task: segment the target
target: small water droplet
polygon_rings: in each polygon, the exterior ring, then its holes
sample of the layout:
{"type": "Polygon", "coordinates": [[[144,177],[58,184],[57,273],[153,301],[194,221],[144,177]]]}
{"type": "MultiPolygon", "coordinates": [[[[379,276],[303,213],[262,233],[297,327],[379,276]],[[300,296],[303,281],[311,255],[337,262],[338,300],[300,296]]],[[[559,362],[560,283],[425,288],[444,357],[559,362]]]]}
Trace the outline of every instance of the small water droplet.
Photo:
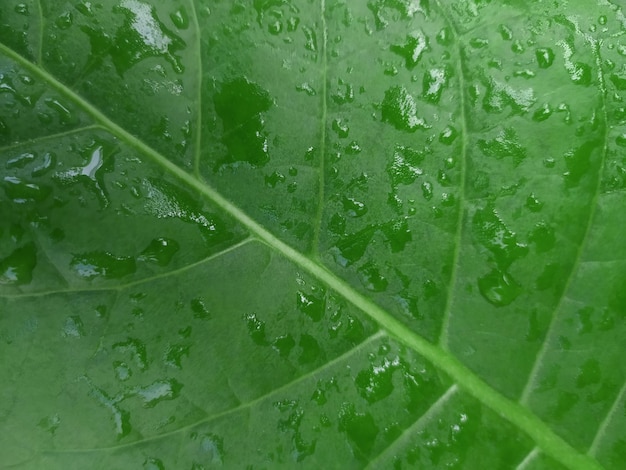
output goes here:
{"type": "Polygon", "coordinates": [[[625,133],[618,135],[615,140],[615,142],[618,146],[622,147],[626,147],[626,133],[625,133]]]}
{"type": "Polygon", "coordinates": [[[173,24],[179,29],[186,30],[189,26],[189,18],[186,10],[182,5],[174,12],[170,14],[170,18],[173,24]]]}
{"type": "Polygon", "coordinates": [[[64,30],[69,29],[73,24],[74,19],[72,11],[65,11],[58,16],[55,20],[55,24],[59,29],[64,30]]]}
{"type": "Polygon", "coordinates": [[[497,307],[502,307],[510,304],[522,293],[522,288],[511,275],[504,271],[494,269],[488,274],[478,279],[478,284],[480,293],[490,303],[497,307]]]}
{"type": "Polygon", "coordinates": [[[286,180],[286,177],[281,173],[275,170],[272,174],[265,176],[265,185],[271,188],[275,188],[277,184],[282,183],[286,180]]]}

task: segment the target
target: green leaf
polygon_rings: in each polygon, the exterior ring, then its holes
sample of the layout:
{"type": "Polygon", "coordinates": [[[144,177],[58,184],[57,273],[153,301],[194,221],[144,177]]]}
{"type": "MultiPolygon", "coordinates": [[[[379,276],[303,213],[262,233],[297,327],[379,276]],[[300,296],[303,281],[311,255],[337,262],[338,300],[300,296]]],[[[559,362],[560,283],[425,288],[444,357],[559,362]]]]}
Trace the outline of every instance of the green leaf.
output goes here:
{"type": "Polygon", "coordinates": [[[626,373],[622,345],[626,330],[626,250],[622,227],[626,181],[626,18],[616,2],[376,0],[100,0],[4,0],[0,6],[0,441],[2,468],[97,468],[195,469],[208,468],[417,468],[620,469],[626,459],[626,373]]]}

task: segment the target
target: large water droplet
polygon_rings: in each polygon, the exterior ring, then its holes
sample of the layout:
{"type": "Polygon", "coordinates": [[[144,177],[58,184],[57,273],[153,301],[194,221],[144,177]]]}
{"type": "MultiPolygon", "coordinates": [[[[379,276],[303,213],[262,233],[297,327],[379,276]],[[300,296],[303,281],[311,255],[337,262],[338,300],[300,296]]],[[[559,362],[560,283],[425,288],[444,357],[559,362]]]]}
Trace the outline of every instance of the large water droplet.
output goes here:
{"type": "Polygon", "coordinates": [[[407,69],[412,70],[420,61],[424,53],[428,48],[428,38],[422,30],[416,30],[407,35],[406,40],[404,45],[392,45],[391,50],[405,59],[405,62],[407,69]]]}
{"type": "Polygon", "coordinates": [[[394,152],[392,161],[387,170],[394,187],[400,184],[408,185],[414,182],[417,178],[423,174],[423,170],[419,165],[424,159],[424,153],[404,146],[397,146],[394,152]]]}
{"type": "Polygon", "coordinates": [[[122,75],[137,63],[150,57],[163,57],[170,63],[176,73],[182,73],[184,69],[180,57],[175,54],[185,48],[186,44],[181,38],[169,30],[158,18],[155,6],[137,0],[122,0],[113,11],[121,13],[125,16],[124,24],[117,30],[111,56],[118,73],[122,75]]]}
{"type": "Polygon", "coordinates": [[[268,92],[244,77],[240,77],[223,84],[221,90],[214,98],[216,111],[222,120],[224,129],[223,140],[229,151],[228,155],[219,165],[237,162],[246,162],[255,166],[264,166],[269,160],[268,140],[263,130],[265,122],[262,113],[268,111],[273,104],[268,92]]]}
{"type": "Polygon", "coordinates": [[[418,129],[426,129],[428,127],[423,119],[417,116],[417,106],[414,98],[410,94],[406,88],[402,86],[395,86],[387,89],[382,105],[382,119],[400,130],[412,132],[418,129]]]}
{"type": "Polygon", "coordinates": [[[361,458],[368,456],[372,451],[379,432],[379,428],[376,424],[373,417],[369,412],[361,413],[357,412],[354,405],[346,402],[342,407],[339,413],[339,430],[346,433],[358,456],[361,458]]]}
{"type": "Polygon", "coordinates": [[[124,353],[129,352],[131,356],[135,361],[138,367],[142,370],[147,369],[148,365],[146,347],[144,343],[138,339],[134,338],[128,338],[126,341],[114,343],[112,347],[115,350],[124,353]]]}

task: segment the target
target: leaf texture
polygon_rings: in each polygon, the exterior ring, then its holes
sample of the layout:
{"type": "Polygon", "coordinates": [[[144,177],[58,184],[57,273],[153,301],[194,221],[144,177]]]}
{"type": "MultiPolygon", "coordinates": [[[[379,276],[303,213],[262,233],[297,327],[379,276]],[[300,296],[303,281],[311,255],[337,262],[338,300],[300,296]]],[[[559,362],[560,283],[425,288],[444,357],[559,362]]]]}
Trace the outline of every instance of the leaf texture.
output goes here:
{"type": "Polygon", "coordinates": [[[620,469],[626,459],[626,373],[621,346],[626,330],[626,252],[620,220],[626,205],[625,17],[618,5],[605,0],[564,2],[381,0],[185,0],[3,1],[0,7],[0,379],[0,463],[3,468],[385,468],[620,469]]]}

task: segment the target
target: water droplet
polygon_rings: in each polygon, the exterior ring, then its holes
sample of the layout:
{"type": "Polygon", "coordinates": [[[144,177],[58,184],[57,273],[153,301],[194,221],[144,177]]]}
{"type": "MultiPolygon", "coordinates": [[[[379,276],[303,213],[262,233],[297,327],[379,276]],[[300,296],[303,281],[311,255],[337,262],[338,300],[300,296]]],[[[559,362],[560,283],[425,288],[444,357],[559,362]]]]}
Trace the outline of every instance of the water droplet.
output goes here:
{"type": "Polygon", "coordinates": [[[89,190],[95,194],[102,208],[106,208],[110,204],[110,200],[104,178],[106,173],[111,173],[114,169],[114,151],[112,145],[108,143],[95,143],[85,149],[83,153],[86,163],[86,165],[72,168],[55,173],[53,178],[60,183],[66,185],[81,183],[89,190]]]}
{"type": "Polygon", "coordinates": [[[417,178],[423,174],[423,170],[418,166],[424,159],[424,153],[404,146],[396,146],[391,164],[388,166],[387,171],[394,187],[400,184],[408,185],[414,182],[417,178]]]}
{"type": "Polygon", "coordinates": [[[425,200],[431,200],[434,194],[432,184],[429,182],[423,182],[421,188],[422,186],[422,194],[425,200]]]}
{"type": "Polygon", "coordinates": [[[67,317],[64,324],[62,333],[64,337],[70,337],[77,338],[81,337],[85,335],[85,331],[84,326],[82,319],[77,315],[67,317]]]}
{"type": "Polygon", "coordinates": [[[469,42],[470,46],[476,49],[480,49],[484,48],[488,46],[489,42],[487,39],[483,38],[471,38],[469,42]]]}
{"type": "Polygon", "coordinates": [[[286,357],[290,354],[291,350],[295,347],[296,343],[291,335],[287,334],[288,335],[283,335],[275,338],[272,342],[272,347],[278,352],[281,357],[286,357]]]}
{"type": "Polygon", "coordinates": [[[116,343],[113,344],[112,348],[117,351],[124,353],[129,352],[139,368],[142,370],[146,370],[148,366],[147,353],[145,344],[141,341],[135,338],[129,338],[125,341],[116,343]]]}
{"type": "Polygon", "coordinates": [[[171,261],[173,257],[180,249],[180,245],[175,240],[166,238],[158,238],[152,240],[148,246],[143,250],[138,258],[138,260],[156,263],[160,266],[167,266],[171,261]]]}
{"type": "Polygon", "coordinates": [[[315,322],[317,322],[321,320],[325,312],[326,306],[326,301],[325,294],[323,291],[316,295],[314,294],[308,294],[299,290],[297,293],[296,303],[298,310],[306,315],[315,322]]]}
{"type": "Polygon", "coordinates": [[[266,337],[265,328],[265,322],[261,321],[256,317],[258,316],[254,313],[252,314],[248,314],[243,317],[246,322],[248,333],[251,338],[256,344],[264,346],[268,344],[266,337]]]}
{"type": "Polygon", "coordinates": [[[458,131],[452,126],[448,126],[442,130],[442,131],[439,135],[439,142],[440,142],[446,145],[451,145],[458,136],[458,131]]]}
{"type": "Polygon", "coordinates": [[[169,379],[165,380],[158,380],[147,386],[134,389],[130,394],[139,396],[144,402],[144,407],[151,408],[155,406],[159,403],[165,400],[172,400],[178,397],[183,386],[176,379],[169,379]]]}
{"type": "Polygon", "coordinates": [[[37,263],[37,250],[34,243],[29,243],[16,249],[6,257],[0,260],[0,285],[19,285],[28,284],[32,281],[33,271],[37,263]]]}
{"type": "Polygon", "coordinates": [[[488,140],[479,139],[477,143],[479,148],[485,156],[495,158],[499,160],[505,158],[512,158],[516,165],[520,164],[526,157],[526,149],[520,144],[515,131],[511,128],[507,128],[500,132],[496,138],[488,140]]]}
{"type": "Polygon", "coordinates": [[[213,214],[203,212],[201,199],[193,196],[182,189],[162,179],[156,178],[142,181],[146,187],[145,209],[148,213],[158,218],[177,218],[183,221],[197,226],[207,241],[212,244],[218,244],[230,240],[234,235],[226,227],[221,218],[213,214]]]}
{"type": "Polygon", "coordinates": [[[8,160],[5,165],[7,169],[23,168],[34,161],[36,157],[34,153],[24,153],[8,160]]]}
{"type": "Polygon", "coordinates": [[[394,391],[393,376],[394,371],[398,369],[399,365],[399,361],[397,358],[391,361],[386,358],[380,365],[372,365],[367,369],[360,371],[355,379],[355,384],[361,396],[370,403],[374,403],[388,397],[394,391]]]}
{"type": "MultiPolygon", "coordinates": [[[[198,453],[202,455],[202,461],[214,465],[221,466],[225,457],[224,444],[223,438],[213,433],[207,433],[199,434],[194,431],[191,435],[192,440],[199,441],[199,449],[198,453]]],[[[205,466],[199,466],[196,469],[195,463],[191,470],[204,470],[205,466]]]]}
{"type": "Polygon", "coordinates": [[[550,250],[555,246],[556,242],[556,238],[554,228],[544,223],[538,223],[532,231],[528,239],[533,242],[535,245],[537,252],[540,253],[546,252],[550,250]]]}
{"type": "Polygon", "coordinates": [[[617,90],[622,91],[626,90],[626,75],[623,71],[621,74],[611,74],[610,79],[612,83],[613,83],[617,90]]]}
{"type": "Polygon", "coordinates": [[[392,252],[396,253],[404,250],[406,244],[412,240],[412,235],[408,225],[408,221],[406,218],[389,223],[382,226],[382,232],[386,235],[386,240],[390,247],[392,252]]]}
{"type": "Polygon", "coordinates": [[[379,227],[375,225],[372,225],[365,228],[358,232],[346,236],[342,238],[336,243],[335,247],[338,251],[334,253],[335,261],[342,266],[347,267],[362,258],[374,234],[379,227]]]}
{"type": "Polygon", "coordinates": [[[277,171],[276,171],[269,175],[265,176],[265,185],[271,188],[275,188],[278,183],[283,183],[286,179],[286,177],[281,173],[277,171]]]}
{"type": "Polygon", "coordinates": [[[122,75],[133,66],[145,59],[152,57],[163,57],[171,64],[175,72],[181,74],[184,70],[181,60],[175,53],[185,48],[186,44],[182,39],[172,32],[159,20],[155,7],[138,0],[122,0],[118,6],[114,7],[114,11],[122,13],[125,17],[124,24],[117,30],[114,44],[111,50],[111,57],[118,73],[122,75]]]}
{"type": "Polygon", "coordinates": [[[528,251],[528,247],[524,244],[518,243],[516,234],[507,227],[494,209],[487,207],[484,209],[476,211],[472,221],[475,236],[480,243],[492,252],[499,267],[506,269],[516,260],[526,255],[528,251]]]}
{"type": "Polygon", "coordinates": [[[535,50],[535,54],[539,67],[544,69],[549,67],[553,64],[555,56],[554,51],[550,48],[539,48],[535,50]]]}
{"type": "Polygon", "coordinates": [[[118,380],[123,382],[129,379],[132,375],[132,371],[128,365],[124,362],[120,361],[114,361],[113,366],[115,375],[118,380]]]}
{"type": "Polygon", "coordinates": [[[392,45],[391,50],[405,59],[405,62],[407,69],[412,70],[420,61],[424,53],[428,48],[428,38],[422,30],[416,30],[407,35],[404,45],[392,45]]]}
{"type": "Polygon", "coordinates": [[[594,151],[602,146],[599,141],[587,141],[575,150],[571,150],[566,153],[564,157],[566,165],[568,171],[564,175],[566,187],[570,188],[578,185],[583,177],[588,174],[589,170],[591,167],[591,158],[594,151]]]}
{"type": "Polygon", "coordinates": [[[345,153],[348,155],[358,155],[362,150],[360,146],[356,141],[352,141],[345,149],[345,153]]]}
{"type": "Polygon", "coordinates": [[[182,369],[182,357],[189,357],[190,349],[190,345],[180,344],[169,345],[165,353],[164,359],[166,364],[170,365],[178,369],[182,369]]]}
{"type": "Polygon", "coordinates": [[[228,156],[217,165],[239,162],[246,162],[254,166],[263,166],[270,160],[267,135],[263,132],[265,121],[262,114],[270,109],[273,103],[268,92],[256,84],[251,82],[243,76],[223,84],[220,92],[215,95],[215,109],[222,120],[224,129],[223,140],[229,151],[228,156]]]}
{"type": "Polygon", "coordinates": [[[21,204],[34,201],[40,202],[46,199],[51,194],[52,190],[49,186],[30,182],[21,178],[13,176],[6,176],[2,182],[2,186],[7,196],[15,202],[21,204]]]}
{"type": "Polygon", "coordinates": [[[513,31],[507,26],[503,24],[500,24],[498,29],[500,33],[503,40],[511,40],[513,37],[513,31]]]}
{"type": "Polygon", "coordinates": [[[44,418],[39,421],[38,426],[48,432],[53,436],[61,423],[61,419],[60,419],[59,415],[55,414],[56,415],[49,416],[44,418]]]}
{"type": "Polygon", "coordinates": [[[521,286],[515,280],[511,275],[504,271],[494,269],[488,274],[478,279],[478,284],[480,293],[490,303],[497,307],[502,307],[510,304],[521,294],[522,290],[521,286]]]}
{"type": "Polygon", "coordinates": [[[443,90],[447,84],[448,80],[448,74],[445,69],[436,68],[438,69],[431,69],[424,74],[423,82],[422,95],[424,99],[433,103],[439,103],[443,90]]]}
{"type": "Polygon", "coordinates": [[[542,209],[544,205],[536,196],[533,192],[527,197],[525,207],[527,207],[530,211],[535,212],[540,212],[542,209]]]}
{"type": "Polygon", "coordinates": [[[589,359],[580,367],[579,372],[576,378],[576,388],[583,388],[590,385],[599,384],[602,378],[600,364],[597,359],[589,359]]]}
{"type": "Polygon", "coordinates": [[[124,256],[118,257],[108,252],[100,251],[75,255],[70,263],[70,267],[81,277],[90,280],[101,276],[106,279],[118,279],[136,272],[136,263],[134,258],[129,256],[124,256]]]}
{"type": "Polygon", "coordinates": [[[149,458],[144,461],[143,466],[144,470],[165,470],[165,467],[161,460],[154,458],[149,458]]]}
{"type": "Polygon", "coordinates": [[[492,80],[487,86],[483,103],[483,109],[490,113],[501,113],[508,105],[517,113],[527,112],[534,104],[536,100],[533,88],[519,89],[515,89],[507,84],[498,83],[492,80]]]}
{"type": "Polygon", "coordinates": [[[426,129],[428,127],[423,119],[417,116],[417,105],[413,96],[411,96],[406,88],[402,86],[395,86],[387,89],[382,105],[382,120],[391,123],[397,129],[412,132],[418,129],[426,129]]]}
{"type": "Polygon", "coordinates": [[[350,217],[358,218],[364,215],[368,212],[368,208],[364,203],[359,201],[354,198],[345,197],[343,200],[343,208],[347,215],[350,217]]]}
{"type": "Polygon", "coordinates": [[[348,123],[346,123],[340,119],[334,119],[332,123],[332,128],[340,138],[347,138],[349,134],[349,128],[347,124],[348,123]]]}
{"type": "Polygon", "coordinates": [[[189,26],[189,18],[186,10],[182,5],[174,12],[170,14],[170,18],[173,24],[179,29],[186,30],[189,26]]]}
{"type": "Polygon", "coordinates": [[[376,439],[379,433],[379,429],[370,413],[361,413],[357,412],[354,405],[349,403],[344,403],[338,415],[339,421],[339,431],[345,432],[358,456],[361,458],[368,456],[373,450],[376,439]]]}
{"type": "Polygon", "coordinates": [[[616,137],[615,142],[618,146],[622,147],[626,147],[626,133],[622,134],[621,134],[616,137]]]}
{"type": "Polygon", "coordinates": [[[389,283],[386,277],[381,274],[378,268],[371,262],[360,267],[358,270],[359,275],[362,285],[367,289],[374,292],[384,292],[387,288],[389,283]]]}
{"type": "Polygon", "coordinates": [[[544,121],[550,117],[553,112],[552,108],[549,104],[545,103],[533,113],[532,119],[537,122],[541,122],[544,121]]]}
{"type": "Polygon", "coordinates": [[[69,29],[73,24],[73,13],[70,11],[65,11],[58,16],[55,20],[55,24],[59,29],[64,30],[69,29]]]}
{"type": "Polygon", "coordinates": [[[211,318],[210,312],[203,299],[201,298],[194,298],[191,302],[191,310],[192,308],[194,318],[199,319],[207,319],[211,318]]]}
{"type": "Polygon", "coordinates": [[[300,340],[298,344],[300,349],[300,354],[297,361],[301,364],[310,364],[318,361],[323,358],[323,354],[322,349],[319,344],[317,340],[312,336],[307,334],[301,334],[300,340]]]}

